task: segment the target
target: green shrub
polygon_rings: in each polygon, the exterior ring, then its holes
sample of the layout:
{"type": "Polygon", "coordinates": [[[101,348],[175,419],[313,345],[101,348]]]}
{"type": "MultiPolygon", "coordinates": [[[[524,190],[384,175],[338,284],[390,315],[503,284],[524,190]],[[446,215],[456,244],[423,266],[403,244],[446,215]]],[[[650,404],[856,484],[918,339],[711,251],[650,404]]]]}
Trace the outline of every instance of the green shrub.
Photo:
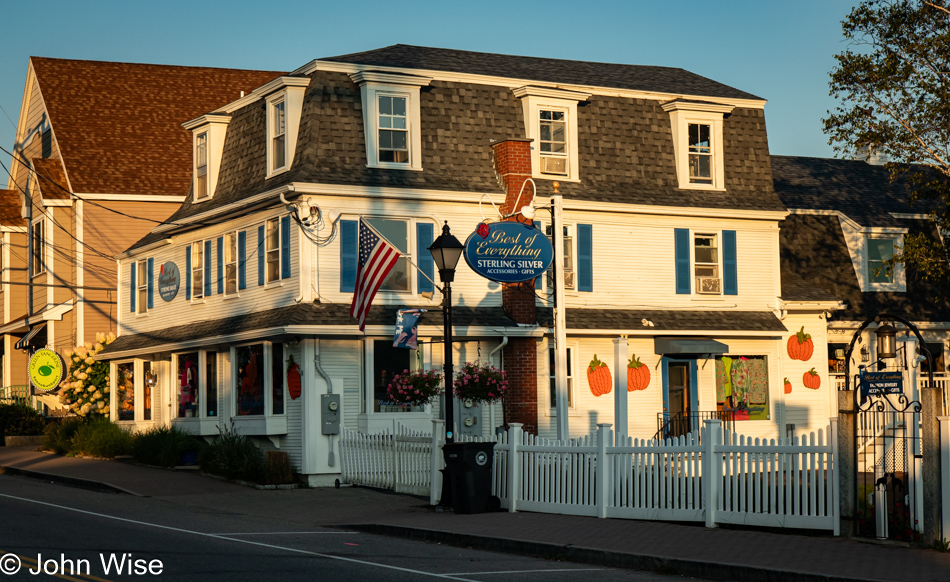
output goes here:
{"type": "Polygon", "coordinates": [[[199,463],[203,471],[228,478],[258,483],[264,482],[264,456],[261,450],[248,438],[230,431],[223,430],[200,454],[199,463]]]}
{"type": "Polygon", "coordinates": [[[75,433],[72,440],[71,452],[99,457],[112,458],[116,456],[129,454],[131,450],[133,437],[131,433],[107,419],[102,417],[95,417],[82,424],[75,433]]]}
{"type": "Polygon", "coordinates": [[[47,437],[43,446],[59,454],[65,454],[69,453],[72,447],[72,441],[73,437],[81,426],[86,422],[83,418],[77,417],[67,417],[55,421],[51,421],[46,427],[43,434],[47,437]]]}
{"type": "Polygon", "coordinates": [[[177,428],[169,428],[162,426],[151,428],[144,432],[135,435],[132,445],[132,454],[136,461],[146,464],[168,467],[180,465],[181,454],[191,452],[200,452],[205,444],[193,436],[177,428]]]}
{"type": "Polygon", "coordinates": [[[28,436],[42,435],[45,427],[45,418],[33,408],[23,404],[0,404],[0,445],[2,445],[5,435],[28,436]]]}

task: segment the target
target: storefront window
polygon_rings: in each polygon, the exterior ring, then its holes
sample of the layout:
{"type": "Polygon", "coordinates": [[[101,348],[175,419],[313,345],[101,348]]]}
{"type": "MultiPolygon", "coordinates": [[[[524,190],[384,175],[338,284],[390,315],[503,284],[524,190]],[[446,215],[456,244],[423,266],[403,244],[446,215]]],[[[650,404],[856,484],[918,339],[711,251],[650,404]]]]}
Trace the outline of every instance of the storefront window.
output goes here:
{"type": "Polygon", "coordinates": [[[143,387],[144,404],[143,415],[143,420],[147,421],[152,420],[152,398],[153,390],[156,384],[157,378],[157,373],[153,370],[151,362],[143,362],[143,376],[144,380],[143,387]]]}
{"type": "Polygon", "coordinates": [[[284,414],[284,385],[283,360],[284,356],[283,351],[283,344],[277,343],[272,345],[272,389],[273,393],[272,402],[272,414],[284,414]]]}
{"type": "Polygon", "coordinates": [[[237,396],[237,414],[242,416],[247,415],[264,415],[264,352],[262,344],[243,346],[236,349],[237,357],[237,374],[235,379],[237,396]]]}
{"type": "Polygon", "coordinates": [[[834,374],[845,374],[845,355],[849,344],[839,343],[828,343],[828,355],[829,373],[834,374]]]}
{"type": "Polygon", "coordinates": [[[177,372],[176,381],[178,388],[178,418],[185,418],[198,417],[199,391],[199,367],[198,352],[193,353],[181,354],[177,355],[177,372]]]}
{"type": "Polygon", "coordinates": [[[387,395],[387,388],[393,377],[406,371],[412,369],[413,356],[417,354],[415,350],[393,347],[392,340],[376,340],[374,344],[374,383],[373,387],[374,393],[374,412],[421,412],[425,410],[425,406],[412,406],[401,404],[389,403],[387,395]]]}
{"type": "Polygon", "coordinates": [[[134,421],[134,362],[117,364],[116,391],[118,416],[118,420],[123,421],[134,421]]]}
{"type": "Polygon", "coordinates": [[[722,411],[733,412],[736,420],[769,420],[769,372],[766,356],[716,356],[716,364],[717,410],[722,411]]]}
{"type": "Polygon", "coordinates": [[[217,366],[217,352],[206,352],[206,389],[207,417],[218,417],[218,389],[217,366]]]}

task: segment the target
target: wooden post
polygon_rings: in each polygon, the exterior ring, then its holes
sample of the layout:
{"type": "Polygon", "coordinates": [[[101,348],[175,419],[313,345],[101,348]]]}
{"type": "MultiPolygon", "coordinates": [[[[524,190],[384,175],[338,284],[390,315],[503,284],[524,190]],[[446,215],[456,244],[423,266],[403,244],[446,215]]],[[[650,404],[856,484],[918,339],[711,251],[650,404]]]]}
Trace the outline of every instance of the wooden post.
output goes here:
{"type": "Polygon", "coordinates": [[[940,440],[938,418],[943,410],[943,392],[935,387],[927,386],[920,389],[922,408],[921,412],[922,466],[923,492],[923,514],[918,519],[923,520],[923,543],[930,545],[942,538],[941,526],[942,518],[940,506],[942,498],[940,464],[940,440]]]}
{"type": "Polygon", "coordinates": [[[940,433],[940,472],[941,498],[941,529],[940,533],[941,539],[945,540],[950,539],[950,416],[939,416],[938,418],[940,433]]]}
{"type": "Polygon", "coordinates": [[[606,449],[610,433],[611,423],[598,423],[597,442],[596,481],[596,496],[597,516],[605,519],[610,488],[610,480],[606,449]]]}
{"type": "Polygon", "coordinates": [[[855,456],[855,403],[853,390],[838,391],[838,406],[839,414],[836,462],[835,468],[838,486],[839,506],[839,520],[838,535],[852,536],[855,532],[854,526],[856,513],[855,500],[856,475],[855,456]]]}
{"type": "Polygon", "coordinates": [[[518,449],[522,439],[522,423],[509,423],[508,442],[509,440],[508,465],[508,482],[509,512],[513,512],[517,511],[517,502],[520,497],[521,479],[521,466],[518,449]]]}
{"type": "Polygon", "coordinates": [[[716,515],[720,498],[720,491],[722,483],[722,462],[718,446],[722,444],[722,432],[721,421],[717,419],[709,419],[704,421],[705,438],[703,443],[703,476],[701,480],[703,491],[702,491],[705,513],[705,525],[709,528],[717,528],[716,515]]]}
{"type": "Polygon", "coordinates": [[[430,470],[430,505],[437,506],[440,500],[442,488],[442,474],[440,470],[443,466],[444,462],[441,446],[441,437],[444,433],[443,425],[444,421],[440,419],[432,419],[433,426],[431,447],[430,470]]]}

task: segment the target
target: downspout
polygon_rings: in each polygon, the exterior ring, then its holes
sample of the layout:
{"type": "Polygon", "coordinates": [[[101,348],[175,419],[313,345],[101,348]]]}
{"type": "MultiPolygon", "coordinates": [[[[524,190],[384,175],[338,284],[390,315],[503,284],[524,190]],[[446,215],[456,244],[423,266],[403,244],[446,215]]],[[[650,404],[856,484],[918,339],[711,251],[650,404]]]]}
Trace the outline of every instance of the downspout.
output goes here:
{"type": "MultiPolygon", "coordinates": [[[[328,385],[327,394],[333,394],[333,388],[331,380],[327,373],[322,368],[320,361],[319,339],[315,338],[314,341],[314,361],[315,369],[320,376],[321,376],[328,385]]],[[[335,457],[334,450],[333,435],[327,435],[329,444],[328,462],[328,466],[332,467],[335,466],[335,457]]]]}
{"type": "MultiPolygon", "coordinates": [[[[498,346],[490,352],[488,356],[490,365],[494,365],[493,362],[493,356],[507,345],[509,340],[508,335],[503,336],[502,340],[498,346]]],[[[495,419],[495,406],[491,405],[489,408],[489,414],[492,430],[494,430],[496,426],[495,419]]]]}

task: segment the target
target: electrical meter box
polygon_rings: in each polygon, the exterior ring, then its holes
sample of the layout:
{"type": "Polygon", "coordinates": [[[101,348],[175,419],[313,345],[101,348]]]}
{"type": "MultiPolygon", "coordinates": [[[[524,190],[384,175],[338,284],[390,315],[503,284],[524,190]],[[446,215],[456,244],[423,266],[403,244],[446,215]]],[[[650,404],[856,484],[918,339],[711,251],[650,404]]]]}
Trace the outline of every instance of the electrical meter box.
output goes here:
{"type": "Polygon", "coordinates": [[[336,435],[340,433],[340,422],[342,410],[341,395],[337,394],[325,394],[321,396],[321,413],[322,435],[336,435]]]}
{"type": "Polygon", "coordinates": [[[471,400],[466,399],[464,400],[457,400],[454,407],[456,416],[455,429],[457,434],[472,437],[480,436],[482,432],[481,406],[477,403],[471,400]]]}

